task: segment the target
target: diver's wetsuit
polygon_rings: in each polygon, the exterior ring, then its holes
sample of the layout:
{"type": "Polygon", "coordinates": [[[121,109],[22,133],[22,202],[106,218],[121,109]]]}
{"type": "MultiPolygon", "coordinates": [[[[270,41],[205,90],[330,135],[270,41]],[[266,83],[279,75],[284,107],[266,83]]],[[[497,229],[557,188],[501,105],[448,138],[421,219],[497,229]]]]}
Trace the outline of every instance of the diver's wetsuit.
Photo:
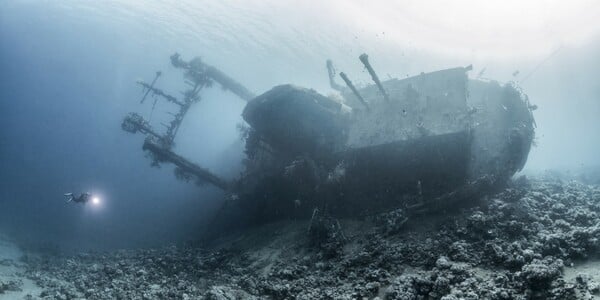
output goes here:
{"type": "Polygon", "coordinates": [[[75,197],[72,193],[68,193],[64,195],[69,198],[68,199],[67,202],[85,203],[89,201],[91,197],[91,194],[87,193],[82,193],[77,197],[75,197]]]}

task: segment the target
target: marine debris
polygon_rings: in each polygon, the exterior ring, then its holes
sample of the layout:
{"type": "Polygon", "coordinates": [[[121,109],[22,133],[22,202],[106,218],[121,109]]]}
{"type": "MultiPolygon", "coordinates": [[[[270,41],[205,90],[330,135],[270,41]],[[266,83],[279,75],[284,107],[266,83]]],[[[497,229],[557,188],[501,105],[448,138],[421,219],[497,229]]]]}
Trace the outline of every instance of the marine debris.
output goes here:
{"type": "Polygon", "coordinates": [[[535,125],[529,101],[519,88],[512,85],[467,78],[470,66],[425,73],[409,78],[380,81],[366,53],[358,57],[368,71],[374,83],[357,89],[343,72],[339,74],[348,87],[339,86],[335,81],[335,69],[331,60],[327,61],[329,81],[333,89],[339,91],[342,100],[326,97],[313,90],[291,85],[280,85],[258,96],[223,72],[197,58],[187,62],[176,54],[171,57],[172,66],[183,70],[190,89],[184,92],[184,99],[178,99],[156,88],[159,72],[151,84],[142,83],[145,93],[179,106],[180,110],[163,135],[159,134],[139,114],[129,114],[121,126],[128,132],[141,132],[147,136],[143,149],[151,153],[154,165],[165,162],[174,163],[178,177],[212,184],[235,195],[244,214],[238,218],[251,222],[263,222],[284,217],[310,218],[315,208],[337,217],[356,217],[400,209],[409,215],[442,211],[462,205],[470,205],[482,196],[504,188],[509,178],[524,166],[533,140],[535,125]],[[242,114],[249,127],[245,131],[245,169],[239,178],[229,182],[175,153],[174,140],[190,106],[200,101],[200,90],[210,87],[214,82],[248,102],[242,114]]]}

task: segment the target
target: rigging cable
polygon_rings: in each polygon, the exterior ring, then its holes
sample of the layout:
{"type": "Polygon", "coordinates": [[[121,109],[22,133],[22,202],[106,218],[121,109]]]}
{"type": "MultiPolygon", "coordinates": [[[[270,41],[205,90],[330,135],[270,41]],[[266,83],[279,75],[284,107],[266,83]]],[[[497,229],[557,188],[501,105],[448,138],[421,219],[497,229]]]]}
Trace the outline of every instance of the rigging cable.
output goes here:
{"type": "Polygon", "coordinates": [[[533,74],[538,71],[539,68],[553,57],[561,50],[562,50],[563,46],[562,45],[559,47],[552,53],[542,61],[536,65],[532,71],[531,71],[520,80],[519,83],[521,84],[526,80],[533,74]]]}

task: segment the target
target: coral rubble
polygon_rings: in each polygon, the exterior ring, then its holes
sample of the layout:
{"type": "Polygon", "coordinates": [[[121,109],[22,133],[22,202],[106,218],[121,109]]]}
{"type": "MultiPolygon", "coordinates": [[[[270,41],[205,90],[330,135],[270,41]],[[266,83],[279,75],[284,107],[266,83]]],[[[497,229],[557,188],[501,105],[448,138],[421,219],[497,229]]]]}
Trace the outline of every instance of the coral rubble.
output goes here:
{"type": "Polygon", "coordinates": [[[172,247],[144,250],[127,250],[105,253],[88,253],[66,256],[27,255],[26,262],[29,267],[27,275],[45,289],[40,297],[53,299],[282,299],[591,299],[600,292],[600,278],[583,273],[569,279],[565,275],[565,270],[576,270],[581,260],[593,261],[600,248],[600,187],[577,182],[537,178],[530,180],[515,181],[510,188],[481,200],[478,206],[407,221],[400,210],[358,221],[340,220],[340,225],[323,227],[342,231],[333,244],[339,248],[333,252],[327,238],[332,236],[320,231],[319,237],[326,237],[323,243],[315,243],[315,224],[303,221],[286,221],[248,230],[203,247],[172,247]]]}

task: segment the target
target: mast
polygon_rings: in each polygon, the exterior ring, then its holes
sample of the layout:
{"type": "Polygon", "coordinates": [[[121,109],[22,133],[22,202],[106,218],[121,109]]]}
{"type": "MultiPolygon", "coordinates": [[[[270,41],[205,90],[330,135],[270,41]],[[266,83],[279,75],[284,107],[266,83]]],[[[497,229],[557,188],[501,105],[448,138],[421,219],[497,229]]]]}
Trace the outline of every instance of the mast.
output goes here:
{"type": "Polygon", "coordinates": [[[151,84],[141,81],[136,82],[143,87],[144,94],[140,102],[144,103],[148,95],[154,97],[152,112],[159,98],[178,107],[178,111],[173,114],[173,118],[169,123],[165,124],[166,130],[163,134],[158,133],[142,116],[136,113],[131,113],[125,117],[121,125],[122,129],[131,133],[139,132],[147,137],[143,145],[143,150],[150,152],[153,166],[157,166],[161,163],[169,162],[175,165],[177,177],[187,179],[192,176],[196,178],[198,182],[206,182],[224,190],[231,190],[232,184],[214,174],[207,169],[195,164],[172,151],[177,133],[187,113],[193,104],[200,102],[200,93],[203,88],[212,86],[213,82],[219,83],[223,89],[230,91],[242,99],[248,101],[256,97],[247,88],[218,69],[202,62],[199,57],[188,62],[181,60],[180,55],[176,53],[170,57],[173,66],[184,70],[184,76],[190,88],[184,91],[181,99],[167,93],[155,86],[162,73],[158,70],[151,84]]]}

